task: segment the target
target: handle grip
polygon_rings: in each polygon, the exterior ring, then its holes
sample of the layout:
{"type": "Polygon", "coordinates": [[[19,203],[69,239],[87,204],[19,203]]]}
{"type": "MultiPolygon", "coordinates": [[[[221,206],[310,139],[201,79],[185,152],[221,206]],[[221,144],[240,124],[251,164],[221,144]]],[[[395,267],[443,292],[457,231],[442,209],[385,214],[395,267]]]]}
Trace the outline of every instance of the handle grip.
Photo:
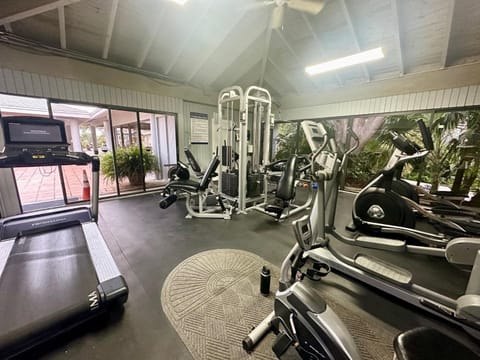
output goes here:
{"type": "Polygon", "coordinates": [[[432,150],[434,149],[433,142],[430,130],[428,128],[422,119],[418,119],[417,122],[419,128],[421,133],[423,142],[426,150],[432,150]]]}

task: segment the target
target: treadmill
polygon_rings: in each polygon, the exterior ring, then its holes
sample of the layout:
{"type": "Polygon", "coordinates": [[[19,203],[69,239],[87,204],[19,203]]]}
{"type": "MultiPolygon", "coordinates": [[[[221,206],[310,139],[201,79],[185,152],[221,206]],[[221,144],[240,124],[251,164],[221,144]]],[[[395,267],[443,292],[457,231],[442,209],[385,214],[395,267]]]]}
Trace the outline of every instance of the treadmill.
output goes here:
{"type": "Polygon", "coordinates": [[[91,200],[88,205],[65,207],[6,217],[0,220],[0,358],[9,358],[22,352],[114,307],[122,306],[128,298],[128,288],[97,226],[99,187],[99,158],[90,156],[84,153],[69,152],[64,123],[58,120],[35,117],[1,117],[5,146],[0,156],[0,168],[92,164],[92,189],[91,200]]]}

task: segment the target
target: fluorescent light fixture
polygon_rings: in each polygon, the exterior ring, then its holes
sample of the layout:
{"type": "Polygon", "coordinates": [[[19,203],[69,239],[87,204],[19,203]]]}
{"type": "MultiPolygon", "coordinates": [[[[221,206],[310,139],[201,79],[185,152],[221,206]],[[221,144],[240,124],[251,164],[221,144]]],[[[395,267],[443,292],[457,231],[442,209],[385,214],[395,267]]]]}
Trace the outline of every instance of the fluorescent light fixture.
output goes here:
{"type": "Polygon", "coordinates": [[[381,47],[379,47],[374,49],[362,52],[352,55],[322,63],[306,67],[305,70],[309,75],[314,75],[350,66],[363,63],[374,60],[380,59],[384,57],[384,55],[381,47]]]}
{"type": "Polygon", "coordinates": [[[188,0],[169,0],[183,6],[188,0]]]}

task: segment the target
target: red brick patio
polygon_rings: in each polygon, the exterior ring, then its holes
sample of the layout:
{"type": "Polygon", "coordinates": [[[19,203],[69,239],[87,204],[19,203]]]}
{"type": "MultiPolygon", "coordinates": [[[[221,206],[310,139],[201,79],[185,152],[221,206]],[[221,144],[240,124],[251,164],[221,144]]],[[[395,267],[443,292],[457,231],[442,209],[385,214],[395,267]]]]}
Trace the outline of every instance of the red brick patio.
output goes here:
{"type": "MultiPolygon", "coordinates": [[[[14,168],[19,193],[22,205],[33,204],[44,202],[63,201],[63,197],[60,178],[60,172],[57,166],[48,167],[23,168],[14,168]]],[[[86,170],[87,176],[91,185],[91,166],[63,166],[62,169],[64,175],[66,196],[69,202],[81,201],[83,190],[83,170],[86,170]]],[[[100,196],[116,195],[116,184],[100,175],[100,196]]],[[[158,188],[166,183],[160,180],[155,180],[153,176],[146,175],[146,188],[158,188]]],[[[120,191],[123,193],[141,190],[143,187],[131,186],[126,179],[120,182],[120,191]]]]}

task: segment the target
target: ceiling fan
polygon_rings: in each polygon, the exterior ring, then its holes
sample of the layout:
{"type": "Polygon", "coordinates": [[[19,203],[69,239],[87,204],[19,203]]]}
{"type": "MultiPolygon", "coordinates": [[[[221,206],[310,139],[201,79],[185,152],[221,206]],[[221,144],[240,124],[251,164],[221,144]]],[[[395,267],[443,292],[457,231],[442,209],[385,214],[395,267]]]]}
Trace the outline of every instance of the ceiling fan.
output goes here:
{"type": "Polygon", "coordinates": [[[315,15],[319,13],[323,8],[327,0],[268,0],[263,2],[266,5],[276,5],[273,9],[270,25],[272,29],[277,29],[281,27],[283,23],[284,12],[286,7],[297,11],[309,13],[315,15]]]}

